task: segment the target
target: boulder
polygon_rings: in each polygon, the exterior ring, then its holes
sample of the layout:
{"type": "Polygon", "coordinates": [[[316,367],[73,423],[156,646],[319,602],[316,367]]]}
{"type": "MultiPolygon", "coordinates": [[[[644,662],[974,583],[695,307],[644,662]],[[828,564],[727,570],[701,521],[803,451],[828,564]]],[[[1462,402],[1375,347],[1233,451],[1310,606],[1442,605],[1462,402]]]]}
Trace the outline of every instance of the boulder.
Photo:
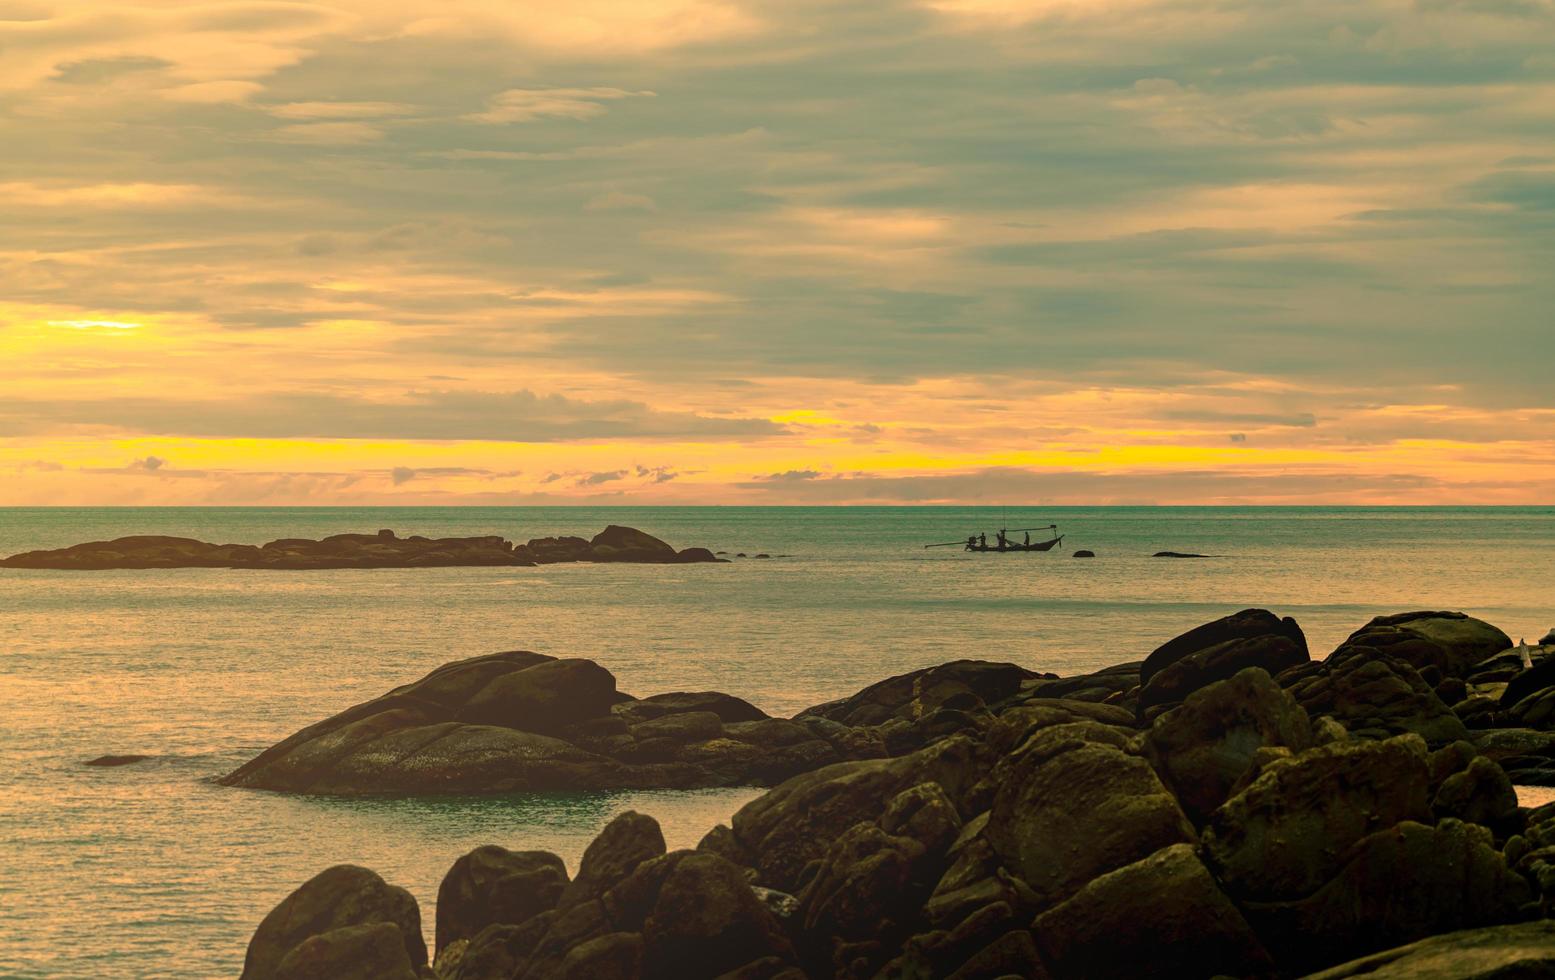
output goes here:
{"type": "Polygon", "coordinates": [[[606,560],[611,561],[635,560],[666,561],[673,560],[676,554],[675,549],[660,539],[634,528],[618,525],[609,525],[589,542],[594,561],[606,560]]]}
{"type": "Polygon", "coordinates": [[[684,852],[659,889],[651,911],[642,924],[644,977],[666,980],[712,980],[751,963],[772,959],[783,965],[793,964],[793,947],[769,910],[756,896],[740,869],[716,855],[684,852]]]}
{"type": "Polygon", "coordinates": [[[1375,618],[1347,639],[1343,646],[1371,648],[1407,662],[1417,670],[1435,666],[1446,677],[1468,677],[1479,663],[1513,646],[1510,638],[1494,626],[1459,612],[1411,612],[1375,618]]]}
{"type": "Polygon", "coordinates": [[[1041,729],[996,767],[991,780],[996,787],[985,835],[1003,864],[1028,884],[1041,908],[1059,903],[1098,876],[1141,859],[1168,845],[1195,841],[1194,829],[1147,762],[1122,750],[1118,731],[1089,721],[1041,729]]]}
{"type": "Polygon", "coordinates": [[[1350,848],[1366,836],[1405,821],[1430,821],[1429,778],[1425,746],[1418,737],[1406,736],[1379,742],[1343,742],[1318,747],[1268,765],[1255,780],[1211,815],[1202,835],[1207,861],[1227,890],[1240,901],[1276,901],[1310,894],[1336,875],[1350,848]]]}
{"type": "Polygon", "coordinates": [[[617,700],[614,676],[597,664],[585,658],[550,661],[497,676],[467,701],[459,713],[459,720],[468,723],[497,725],[543,734],[555,734],[581,721],[607,715],[617,700]]]}
{"type": "Polygon", "coordinates": [[[1227,680],[1216,682],[1189,695],[1181,705],[1156,718],[1144,739],[1145,754],[1190,818],[1200,824],[1227,799],[1252,766],[1257,750],[1266,746],[1282,746],[1298,752],[1311,746],[1313,738],[1306,712],[1262,668],[1247,668],[1227,680]]]}
{"type": "MultiPolygon", "coordinates": [[[[403,889],[386,884],[376,873],[362,867],[340,865],[328,868],[295,890],[266,916],[250,941],[241,980],[277,980],[288,975],[281,972],[283,961],[307,940],[354,927],[385,925],[395,929],[402,952],[413,973],[428,966],[427,948],[422,936],[419,909],[413,897],[403,889]]],[[[293,971],[312,969],[314,964],[347,962],[350,953],[360,954],[372,962],[387,962],[392,976],[398,960],[383,953],[384,931],[359,930],[317,942],[290,964],[293,971]]]]}
{"type": "Polygon", "coordinates": [[[1163,706],[1180,702],[1194,691],[1216,681],[1223,680],[1248,667],[1261,667],[1271,674],[1310,661],[1304,635],[1292,618],[1279,619],[1264,609],[1250,609],[1192,629],[1158,648],[1145,660],[1139,674],[1140,687],[1137,708],[1147,720],[1163,706]]]}
{"type": "Polygon", "coordinates": [[[1519,813],[1517,795],[1507,774],[1498,764],[1482,756],[1475,756],[1463,770],[1447,776],[1436,791],[1432,803],[1433,812],[1437,819],[1451,817],[1486,826],[1498,832],[1516,830],[1519,813]]]}
{"type": "Polygon", "coordinates": [[[1334,876],[1309,895],[1284,903],[1243,903],[1244,911],[1282,968],[1313,970],[1441,932],[1515,922],[1532,895],[1527,883],[1509,869],[1484,828],[1447,819],[1434,827],[1407,821],[1371,834],[1347,849],[1334,876]]]}
{"type": "Polygon", "coordinates": [[[1091,550],[1081,549],[1072,553],[1071,557],[1076,558],[1095,558],[1095,552],[1091,550]]]}
{"type": "Polygon", "coordinates": [[[487,845],[471,851],[457,860],[443,879],[437,895],[435,946],[438,957],[452,942],[471,939],[491,924],[520,924],[555,906],[568,883],[566,867],[558,856],[542,851],[513,852],[494,845],[487,845]]]}
{"type": "Polygon", "coordinates": [[[1498,980],[1555,978],[1555,921],[1543,920],[1512,925],[1501,925],[1445,933],[1357,959],[1309,976],[1306,980],[1350,980],[1363,977],[1367,980],[1498,980]]]}
{"type": "Polygon", "coordinates": [[[670,714],[701,712],[711,712],[717,715],[720,721],[727,724],[757,721],[770,718],[767,714],[743,699],[719,692],[675,692],[655,695],[617,705],[615,710],[630,722],[644,721],[670,714]]]}
{"type": "Polygon", "coordinates": [[[792,778],[741,808],[731,819],[732,835],[740,850],[752,857],[760,885],[795,894],[807,880],[806,871],[821,860],[830,844],[857,823],[877,821],[894,798],[904,790],[921,783],[937,783],[962,816],[966,815],[969,799],[991,764],[985,747],[963,736],[955,736],[908,755],[889,759],[872,759],[840,763],[792,778]]]}
{"type": "Polygon", "coordinates": [[[626,811],[611,820],[588,846],[580,861],[577,875],[564,889],[557,904],[562,908],[599,897],[629,876],[641,864],[666,853],[666,846],[659,824],[654,818],[632,811],[626,811]]]}
{"type": "Polygon", "coordinates": [[[121,755],[106,755],[87,760],[83,764],[87,766],[98,767],[120,767],[137,763],[152,758],[148,755],[132,754],[123,754],[121,755]]]}
{"type": "Polygon", "coordinates": [[[817,716],[852,726],[879,725],[892,719],[919,720],[954,699],[961,699],[960,704],[993,704],[1017,694],[1024,682],[1038,676],[1014,664],[971,660],[958,660],[896,676],[869,686],[848,698],[805,709],[796,717],[817,716]],[[974,701],[964,700],[968,694],[974,701]]]}
{"type": "Polygon", "coordinates": [[[1292,641],[1302,650],[1306,650],[1305,637],[1294,620],[1288,617],[1281,619],[1264,609],[1248,609],[1191,629],[1160,646],[1148,656],[1139,670],[1140,684],[1146,684],[1163,669],[1191,655],[1233,640],[1252,639],[1269,636],[1282,636],[1292,641]]]}
{"type": "Polygon", "coordinates": [[[590,660],[562,660],[523,651],[512,651],[444,665],[425,677],[299,731],[221,779],[224,784],[292,792],[348,794],[377,793],[468,793],[764,785],[861,753],[884,754],[856,730],[815,718],[834,729],[822,737],[808,725],[768,718],[743,700],[714,692],[667,695],[640,701],[616,691],[613,675],[590,660]],[[723,717],[753,718],[733,725],[787,725],[782,741],[723,732],[723,717]]]}
{"type": "Polygon", "coordinates": [[[1224,895],[1189,844],[1174,844],[1140,860],[1097,877],[1071,897],[1036,918],[1032,929],[1054,975],[1093,978],[1252,976],[1273,975],[1273,963],[1237,907],[1224,895]]]}
{"type": "Polygon", "coordinates": [[[1354,737],[1383,738],[1406,733],[1417,734],[1433,747],[1467,738],[1468,732],[1461,719],[1447,707],[1411,665],[1375,648],[1345,644],[1324,661],[1306,664],[1282,673],[1277,677],[1314,720],[1326,716],[1339,721],[1354,737]]]}
{"type": "Polygon", "coordinates": [[[1506,685],[1499,698],[1500,707],[1510,708],[1527,698],[1551,687],[1555,687],[1555,657],[1542,657],[1525,670],[1519,665],[1518,669],[1508,677],[1506,685]]]}
{"type": "Polygon", "coordinates": [[[419,975],[408,956],[400,930],[392,923],[378,922],[342,927],[311,936],[293,948],[282,958],[273,975],[279,980],[419,980],[419,975]]]}

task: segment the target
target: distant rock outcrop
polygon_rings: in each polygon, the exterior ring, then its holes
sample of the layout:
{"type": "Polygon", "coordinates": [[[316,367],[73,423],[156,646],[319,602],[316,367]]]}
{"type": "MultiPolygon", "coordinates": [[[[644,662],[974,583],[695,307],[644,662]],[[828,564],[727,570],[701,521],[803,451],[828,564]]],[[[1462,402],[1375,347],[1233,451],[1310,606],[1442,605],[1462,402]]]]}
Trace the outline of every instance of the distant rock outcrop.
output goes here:
{"type": "Polygon", "coordinates": [[[0,560],[0,567],[64,570],[212,568],[287,570],[492,566],[518,566],[570,562],[677,564],[722,561],[705,548],[675,549],[663,541],[634,528],[611,525],[590,540],[577,537],[539,538],[517,546],[499,536],[451,538],[399,537],[390,529],[371,534],[338,534],[319,539],[281,539],[262,545],[213,544],[188,538],[161,536],[131,536],[51,550],[26,552],[0,560]]]}

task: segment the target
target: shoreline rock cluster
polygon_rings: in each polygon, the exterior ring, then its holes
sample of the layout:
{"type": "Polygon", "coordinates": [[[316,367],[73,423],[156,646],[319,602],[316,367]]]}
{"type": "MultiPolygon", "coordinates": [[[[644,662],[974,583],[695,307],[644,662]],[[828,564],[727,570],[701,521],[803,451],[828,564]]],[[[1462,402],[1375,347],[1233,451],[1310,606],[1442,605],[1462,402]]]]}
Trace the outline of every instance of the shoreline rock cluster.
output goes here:
{"type": "MultiPolygon", "coordinates": [[[[640,746],[646,722],[699,730],[670,763],[618,763],[641,776],[665,774],[744,725],[793,724],[829,748],[709,833],[695,849],[669,852],[652,817],[628,812],[604,827],[571,877],[555,855],[488,845],[459,858],[441,884],[433,949],[427,950],[414,900],[367,869],[337,866],[301,886],[262,922],[250,946],[244,980],[651,978],[753,980],[1054,977],[1555,976],[1555,805],[1522,809],[1500,760],[1555,738],[1538,707],[1555,697],[1538,655],[1530,668],[1500,630],[1459,613],[1425,612],[1375,618],[1324,660],[1312,660],[1299,625],[1263,610],[1247,610],[1188,631],[1140,660],[1069,679],[997,663],[961,661],[892,678],[789,719],[722,720],[734,705],[710,694],[615,699],[606,710],[640,746]],[[1450,708],[1441,693],[1470,692],[1450,708]]],[[[505,706],[491,720],[571,731],[605,717],[602,677],[588,719],[568,720],[572,698],[547,702],[525,673],[604,672],[594,664],[501,654],[453,665],[389,696],[428,701],[492,676],[459,705],[505,706]]],[[[369,750],[377,729],[351,727],[418,706],[379,700],[349,720],[304,731],[234,774],[280,771],[298,750],[297,771],[361,770],[360,754],[397,759],[398,746],[369,750]]],[[[404,773],[387,762],[391,785],[404,773]]]]}
{"type": "Polygon", "coordinates": [[[0,567],[61,570],[90,570],[198,568],[289,570],[496,566],[527,566],[573,562],[675,564],[723,561],[704,548],[696,547],[678,551],[664,541],[633,528],[610,524],[592,539],[570,536],[538,538],[517,545],[498,536],[448,538],[400,537],[387,528],[374,534],[338,534],[316,540],[296,538],[280,539],[262,545],[216,544],[181,537],[141,535],[18,554],[0,560],[0,567]]]}

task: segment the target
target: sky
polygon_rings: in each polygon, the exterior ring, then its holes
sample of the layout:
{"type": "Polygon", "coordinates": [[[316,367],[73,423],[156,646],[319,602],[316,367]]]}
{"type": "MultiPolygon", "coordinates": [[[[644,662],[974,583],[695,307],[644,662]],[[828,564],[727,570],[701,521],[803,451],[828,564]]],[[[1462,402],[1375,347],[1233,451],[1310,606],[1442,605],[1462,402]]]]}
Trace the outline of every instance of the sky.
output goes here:
{"type": "Polygon", "coordinates": [[[815,0],[438,1],[0,0],[0,504],[1544,504],[1555,496],[1555,0],[815,0]]]}

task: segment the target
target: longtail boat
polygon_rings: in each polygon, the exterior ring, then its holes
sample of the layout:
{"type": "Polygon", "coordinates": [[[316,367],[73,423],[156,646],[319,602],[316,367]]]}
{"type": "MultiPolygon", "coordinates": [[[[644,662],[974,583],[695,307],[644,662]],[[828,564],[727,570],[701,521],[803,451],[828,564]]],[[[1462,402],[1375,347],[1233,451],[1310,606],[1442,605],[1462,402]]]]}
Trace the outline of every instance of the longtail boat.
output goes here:
{"type": "Polygon", "coordinates": [[[944,547],[959,546],[968,552],[981,553],[1046,552],[1061,544],[1064,536],[1057,533],[1057,525],[1019,529],[999,529],[991,543],[986,534],[970,535],[964,540],[924,545],[924,549],[944,547]],[[1053,531],[1052,538],[1039,541],[1029,541],[1029,531],[1053,531]],[[1012,540],[1009,535],[1028,531],[1026,539],[1019,541],[1012,540]]]}

